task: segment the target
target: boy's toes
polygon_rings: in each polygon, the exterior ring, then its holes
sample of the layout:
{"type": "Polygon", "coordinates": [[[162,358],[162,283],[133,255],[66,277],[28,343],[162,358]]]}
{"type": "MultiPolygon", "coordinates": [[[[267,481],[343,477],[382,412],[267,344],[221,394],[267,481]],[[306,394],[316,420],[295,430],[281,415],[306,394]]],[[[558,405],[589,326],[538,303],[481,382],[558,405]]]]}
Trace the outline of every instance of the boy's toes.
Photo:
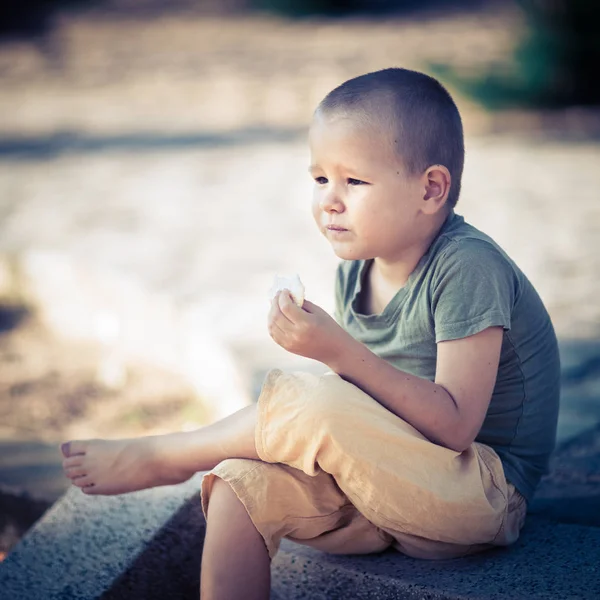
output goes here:
{"type": "Polygon", "coordinates": [[[62,455],[66,458],[70,456],[70,446],[71,442],[66,442],[62,444],[61,444],[60,448],[62,455]]]}
{"type": "Polygon", "coordinates": [[[81,488],[81,491],[87,495],[97,495],[102,494],[96,484],[92,484],[81,488]]]}
{"type": "Polygon", "coordinates": [[[83,475],[72,479],[72,484],[80,488],[86,488],[94,485],[94,481],[91,477],[87,475],[83,475]]]}
{"type": "Polygon", "coordinates": [[[72,468],[81,466],[83,463],[83,456],[78,455],[73,457],[65,458],[62,462],[62,466],[65,471],[72,468]]]}
{"type": "Polygon", "coordinates": [[[65,476],[72,480],[80,477],[87,476],[87,470],[81,467],[74,467],[66,469],[65,470],[65,476]]]}
{"type": "Polygon", "coordinates": [[[61,445],[61,451],[64,457],[67,458],[73,456],[80,455],[85,453],[87,447],[87,443],[83,441],[70,441],[66,442],[61,445]]]}

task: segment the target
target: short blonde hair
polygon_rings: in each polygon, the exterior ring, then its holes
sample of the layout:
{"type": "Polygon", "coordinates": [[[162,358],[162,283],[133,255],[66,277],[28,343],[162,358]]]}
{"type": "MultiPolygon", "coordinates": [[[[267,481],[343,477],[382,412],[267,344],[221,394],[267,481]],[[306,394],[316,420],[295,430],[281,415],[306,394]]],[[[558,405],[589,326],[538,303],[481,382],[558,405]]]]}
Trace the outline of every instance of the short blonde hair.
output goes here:
{"type": "Polygon", "coordinates": [[[435,79],[423,73],[401,68],[389,68],[356,77],[345,82],[330,92],[317,107],[316,113],[329,114],[338,112],[357,113],[361,117],[391,123],[394,148],[402,160],[409,174],[420,174],[433,164],[445,165],[451,176],[451,186],[447,202],[450,207],[454,207],[459,199],[465,152],[462,122],[456,105],[447,90],[435,79]]]}

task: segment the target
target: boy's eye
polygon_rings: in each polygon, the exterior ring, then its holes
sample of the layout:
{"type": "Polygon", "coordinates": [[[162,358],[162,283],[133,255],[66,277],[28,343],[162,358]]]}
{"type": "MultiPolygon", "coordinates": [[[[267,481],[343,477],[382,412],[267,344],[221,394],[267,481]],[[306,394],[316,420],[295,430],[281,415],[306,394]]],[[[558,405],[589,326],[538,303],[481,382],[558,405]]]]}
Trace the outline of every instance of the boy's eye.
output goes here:
{"type": "MultiPolygon", "coordinates": [[[[348,185],[355,186],[362,185],[366,185],[366,182],[363,181],[358,179],[352,178],[348,178],[347,181],[348,185]]],[[[328,179],[326,177],[320,176],[321,177],[316,177],[314,178],[315,182],[319,185],[324,185],[328,183],[328,179]]]]}

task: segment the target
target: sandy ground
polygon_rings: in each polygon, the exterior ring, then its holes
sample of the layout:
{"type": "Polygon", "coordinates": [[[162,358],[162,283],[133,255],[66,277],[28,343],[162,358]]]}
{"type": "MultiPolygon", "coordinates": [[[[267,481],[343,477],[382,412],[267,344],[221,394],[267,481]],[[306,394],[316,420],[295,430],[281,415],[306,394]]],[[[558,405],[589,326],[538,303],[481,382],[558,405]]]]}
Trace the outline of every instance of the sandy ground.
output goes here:
{"type": "Polygon", "coordinates": [[[0,131],[31,135],[52,134],[60,130],[105,134],[138,131],[194,132],[231,130],[249,126],[284,127],[304,127],[317,102],[333,87],[351,76],[394,65],[426,68],[428,63],[448,61],[466,71],[477,72],[503,60],[523,33],[523,22],[515,12],[490,12],[407,18],[292,21],[264,16],[220,18],[176,15],[142,19],[96,12],[60,16],[49,36],[37,44],[30,41],[5,43],[0,49],[0,131]]]}
{"type": "MultiPolygon", "coordinates": [[[[158,433],[185,427],[187,422],[202,423],[202,406],[191,388],[177,376],[153,366],[133,363],[116,362],[98,345],[69,342],[58,338],[50,333],[32,316],[25,316],[13,330],[0,332],[0,438],[4,441],[34,440],[55,443],[68,439],[93,436],[110,437],[124,437],[158,433]]],[[[0,315],[6,314],[6,309],[0,308],[0,315]]]]}
{"type": "MultiPolygon", "coordinates": [[[[168,291],[177,303],[198,306],[210,316],[214,327],[233,348],[264,364],[277,355],[266,332],[267,292],[275,273],[300,273],[310,299],[331,311],[333,276],[336,260],[312,222],[310,214],[310,181],[306,174],[307,154],[303,142],[262,142],[232,146],[163,150],[156,149],[65,152],[51,158],[0,162],[0,199],[4,215],[0,225],[0,250],[14,251],[41,248],[63,251],[92,268],[110,268],[142,281],[150,291],[168,291]]],[[[596,337],[600,334],[599,271],[600,210],[594,185],[582,185],[581,173],[594,173],[600,160],[600,146],[590,142],[566,143],[556,140],[525,140],[507,136],[470,138],[462,197],[456,210],[497,240],[533,281],[549,309],[560,337],[596,337]]]]}

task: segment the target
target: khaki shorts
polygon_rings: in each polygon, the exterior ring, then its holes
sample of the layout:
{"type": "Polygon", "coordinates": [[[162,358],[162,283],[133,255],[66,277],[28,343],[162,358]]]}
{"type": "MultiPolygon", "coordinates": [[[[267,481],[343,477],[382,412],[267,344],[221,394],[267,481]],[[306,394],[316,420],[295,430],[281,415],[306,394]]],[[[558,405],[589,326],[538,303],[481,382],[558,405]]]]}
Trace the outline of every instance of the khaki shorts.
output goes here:
{"type": "Polygon", "coordinates": [[[254,524],[264,539],[271,559],[277,553],[281,539],[285,538],[329,553],[360,554],[379,552],[390,547],[415,558],[444,559],[467,555],[495,546],[506,546],[516,541],[525,520],[526,502],[512,484],[506,481],[500,459],[490,447],[479,443],[460,453],[432,443],[408,423],[395,415],[359,389],[333,373],[317,376],[305,373],[285,373],[274,369],[267,375],[258,402],[256,446],[260,460],[226,459],[205,475],[202,481],[202,508],[206,514],[215,477],[220,477],[230,485],[246,508],[254,524]]]}

